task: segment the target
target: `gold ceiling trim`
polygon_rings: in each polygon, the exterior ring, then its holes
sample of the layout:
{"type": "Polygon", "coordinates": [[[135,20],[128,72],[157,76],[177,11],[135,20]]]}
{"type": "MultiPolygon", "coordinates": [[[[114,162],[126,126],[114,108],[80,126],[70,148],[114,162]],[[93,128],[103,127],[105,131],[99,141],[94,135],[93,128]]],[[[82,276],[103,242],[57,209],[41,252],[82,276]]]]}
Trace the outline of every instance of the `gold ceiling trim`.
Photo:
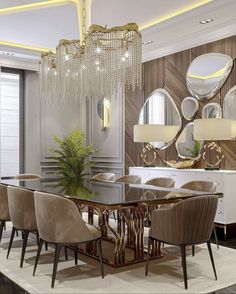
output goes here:
{"type": "MultiPolygon", "coordinates": [[[[83,25],[82,27],[83,22],[82,15],[78,12],[80,12],[79,5],[83,5],[81,3],[82,0],[49,0],[47,1],[40,2],[29,4],[21,5],[10,7],[0,9],[0,15],[9,14],[28,11],[33,10],[58,6],[69,4],[74,4],[76,8],[78,19],[78,23],[80,34],[80,36],[83,36],[83,25]]],[[[139,26],[139,30],[143,30],[151,27],[157,24],[165,21],[189,11],[214,1],[215,0],[202,0],[194,4],[186,6],[173,12],[174,13],[167,14],[153,21],[147,23],[143,25],[139,26]]],[[[40,52],[53,52],[55,51],[48,48],[43,48],[17,43],[5,41],[0,41],[0,45],[8,46],[18,48],[30,50],[40,52]]],[[[107,29],[93,24],[92,29],[99,30],[103,29],[107,31],[117,29],[120,27],[115,27],[111,29],[107,29]]]]}

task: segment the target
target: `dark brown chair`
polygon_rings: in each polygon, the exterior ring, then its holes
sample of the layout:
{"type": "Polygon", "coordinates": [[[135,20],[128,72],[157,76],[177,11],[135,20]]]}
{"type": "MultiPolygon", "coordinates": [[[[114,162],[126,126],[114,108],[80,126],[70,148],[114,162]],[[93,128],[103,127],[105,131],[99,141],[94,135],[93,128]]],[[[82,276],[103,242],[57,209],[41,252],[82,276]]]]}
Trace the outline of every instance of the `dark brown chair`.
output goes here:
{"type": "MultiPolygon", "coordinates": [[[[180,188],[187,189],[198,191],[211,192],[215,192],[216,190],[216,183],[211,181],[190,181],[181,186],[182,187],[180,188]]],[[[218,249],[219,249],[219,244],[216,231],[215,224],[213,227],[213,232],[215,241],[218,249]]],[[[194,257],[195,253],[195,246],[192,246],[192,254],[194,257]]]]}
{"type": "Polygon", "coordinates": [[[150,185],[158,186],[159,187],[174,188],[175,184],[175,180],[171,178],[165,177],[160,177],[158,178],[154,178],[149,180],[145,182],[145,184],[150,185]]]}
{"type": "Polygon", "coordinates": [[[115,174],[113,173],[99,173],[95,175],[90,179],[94,180],[99,181],[115,181],[115,174]]]}
{"type": "Polygon", "coordinates": [[[126,175],[119,177],[116,181],[116,182],[120,182],[130,184],[141,184],[141,177],[136,175],[126,175]]]}
{"type": "Polygon", "coordinates": [[[37,234],[37,226],[35,213],[34,198],[34,192],[26,189],[16,187],[8,186],[7,188],[10,217],[13,225],[9,244],[8,248],[7,257],[8,259],[12,245],[12,244],[16,230],[22,231],[23,243],[20,263],[20,267],[24,266],[23,265],[24,258],[27,245],[28,237],[29,233],[32,232],[37,234]]]}
{"type": "Polygon", "coordinates": [[[35,197],[34,195],[35,202],[36,216],[40,239],[33,274],[34,275],[36,270],[43,242],[51,243],[55,245],[55,250],[53,270],[51,285],[52,289],[54,287],[60,251],[62,245],[73,245],[75,248],[76,265],[77,263],[77,246],[79,243],[83,243],[91,241],[97,241],[100,255],[100,266],[102,278],[104,278],[101,236],[101,230],[94,226],[85,223],[75,203],[72,201],[63,197],[51,194],[39,192],[35,192],[35,197]]]}
{"type": "Polygon", "coordinates": [[[160,209],[152,211],[151,222],[151,227],[149,232],[147,261],[146,266],[146,276],[148,273],[149,259],[151,243],[153,239],[169,244],[179,246],[181,250],[183,272],[184,276],[185,289],[188,289],[187,278],[186,253],[186,246],[207,243],[209,253],[216,280],[217,276],[211,247],[210,238],[214,222],[218,201],[218,197],[213,195],[211,196],[200,196],[184,200],[177,203],[173,206],[167,209],[160,209]]]}
{"type": "Polygon", "coordinates": [[[4,185],[0,184],[0,242],[1,242],[3,230],[5,226],[6,222],[11,220],[10,217],[9,207],[8,204],[7,187],[8,186],[4,185]]]}

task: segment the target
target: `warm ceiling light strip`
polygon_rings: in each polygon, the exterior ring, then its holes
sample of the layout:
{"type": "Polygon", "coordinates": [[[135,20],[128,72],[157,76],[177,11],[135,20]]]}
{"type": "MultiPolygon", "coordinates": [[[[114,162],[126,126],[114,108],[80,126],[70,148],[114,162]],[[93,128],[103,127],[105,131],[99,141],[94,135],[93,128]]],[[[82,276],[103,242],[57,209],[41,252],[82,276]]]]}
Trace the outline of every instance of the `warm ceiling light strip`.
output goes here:
{"type": "Polygon", "coordinates": [[[22,49],[26,49],[28,50],[40,52],[45,53],[43,52],[47,53],[51,51],[53,52],[53,50],[47,48],[43,48],[39,47],[26,45],[18,43],[9,42],[5,41],[1,41],[0,39],[0,45],[8,46],[22,49]]]}
{"type": "Polygon", "coordinates": [[[0,14],[9,14],[13,13],[22,12],[30,10],[35,10],[43,8],[47,8],[61,5],[70,4],[72,3],[78,5],[79,1],[80,0],[48,0],[50,1],[46,1],[28,4],[15,6],[11,7],[8,7],[0,9],[0,14]]]}
{"type": "MultiPolygon", "coordinates": [[[[15,7],[9,7],[0,9],[0,15],[17,13],[19,12],[23,12],[33,10],[58,6],[68,4],[72,4],[70,3],[75,4],[78,17],[78,24],[80,32],[80,36],[82,33],[82,29],[80,25],[79,24],[81,20],[81,18],[79,14],[79,8],[80,0],[48,0],[50,1],[39,2],[30,4],[14,6],[15,7]]],[[[30,50],[45,53],[52,51],[52,52],[54,51],[48,48],[44,48],[33,46],[5,41],[0,41],[0,45],[8,46],[18,48],[30,50]]]]}
{"type": "Polygon", "coordinates": [[[173,12],[165,15],[157,19],[147,23],[139,26],[139,30],[143,30],[148,28],[157,24],[165,21],[182,14],[189,11],[197,8],[204,5],[209,3],[213,1],[214,0],[203,0],[194,4],[186,6],[180,9],[176,10],[173,12]]]}

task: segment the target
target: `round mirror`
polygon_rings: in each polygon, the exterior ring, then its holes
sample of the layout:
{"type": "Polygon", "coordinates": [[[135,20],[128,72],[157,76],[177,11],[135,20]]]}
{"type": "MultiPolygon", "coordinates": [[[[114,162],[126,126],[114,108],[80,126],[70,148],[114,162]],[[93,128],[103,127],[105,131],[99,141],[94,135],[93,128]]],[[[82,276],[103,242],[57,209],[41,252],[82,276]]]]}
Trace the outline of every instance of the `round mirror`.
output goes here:
{"type": "Polygon", "coordinates": [[[197,99],[193,97],[188,97],[184,98],[181,104],[181,110],[183,115],[186,120],[192,120],[194,117],[199,108],[199,104],[197,99]]]}
{"type": "Polygon", "coordinates": [[[202,118],[222,118],[222,110],[220,104],[216,103],[209,103],[203,107],[202,112],[202,118]]]}
{"type": "Polygon", "coordinates": [[[229,119],[236,120],[236,86],[234,86],[228,91],[224,99],[223,104],[223,114],[224,118],[229,119]]]}
{"type": "Polygon", "coordinates": [[[169,126],[168,131],[171,135],[169,139],[162,142],[150,142],[155,148],[160,149],[165,149],[173,142],[180,130],[182,125],[182,122],[180,114],[176,105],[169,93],[164,89],[157,89],[150,95],[144,104],[140,112],[139,119],[139,124],[147,124],[156,125],[169,126]]]}
{"type": "Polygon", "coordinates": [[[204,143],[204,141],[202,141],[194,140],[194,136],[193,134],[194,128],[194,124],[195,123],[191,122],[185,126],[180,135],[176,141],[176,149],[179,157],[186,159],[190,159],[197,160],[201,157],[201,154],[204,143]]]}
{"type": "Polygon", "coordinates": [[[213,97],[219,90],[227,78],[232,68],[233,62],[232,58],[228,55],[216,53],[210,53],[204,54],[199,56],[193,60],[188,69],[186,79],[186,83],[189,90],[192,95],[200,100],[205,99],[209,99],[213,97]]]}

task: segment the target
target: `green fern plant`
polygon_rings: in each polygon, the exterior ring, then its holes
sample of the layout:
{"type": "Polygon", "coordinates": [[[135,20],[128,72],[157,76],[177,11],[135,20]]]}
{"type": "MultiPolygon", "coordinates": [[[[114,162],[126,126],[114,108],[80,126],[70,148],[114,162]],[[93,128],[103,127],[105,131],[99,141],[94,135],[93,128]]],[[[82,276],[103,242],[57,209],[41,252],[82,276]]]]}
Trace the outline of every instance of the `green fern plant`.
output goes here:
{"type": "Polygon", "coordinates": [[[58,170],[57,174],[58,174],[60,178],[81,178],[89,174],[85,171],[93,164],[89,159],[90,155],[94,153],[95,151],[92,145],[85,145],[85,134],[80,130],[75,130],[67,136],[62,139],[61,140],[58,136],[54,136],[54,141],[58,144],[58,148],[52,148],[51,151],[54,155],[52,158],[57,162],[58,166],[58,170]]]}

